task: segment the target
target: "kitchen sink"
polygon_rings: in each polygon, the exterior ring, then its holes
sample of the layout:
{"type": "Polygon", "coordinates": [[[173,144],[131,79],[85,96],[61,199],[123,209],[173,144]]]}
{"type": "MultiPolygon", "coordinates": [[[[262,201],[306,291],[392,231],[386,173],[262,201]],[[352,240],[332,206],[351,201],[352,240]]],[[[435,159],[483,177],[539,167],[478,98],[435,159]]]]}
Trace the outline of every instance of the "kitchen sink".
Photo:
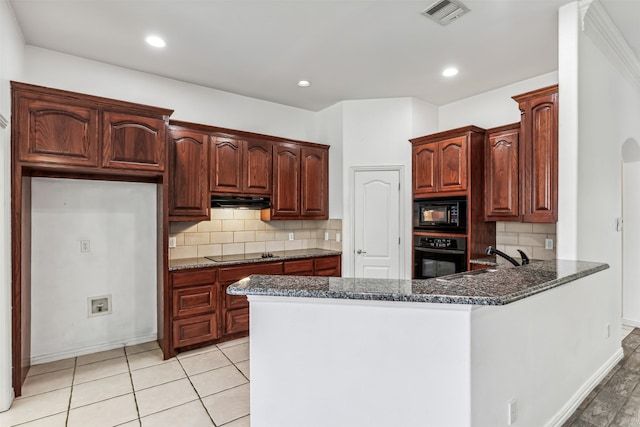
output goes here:
{"type": "Polygon", "coordinates": [[[441,281],[447,281],[454,280],[467,277],[471,277],[479,275],[494,272],[498,270],[491,268],[487,268],[485,269],[468,271],[454,274],[440,277],[436,278],[436,280],[441,281]]]}

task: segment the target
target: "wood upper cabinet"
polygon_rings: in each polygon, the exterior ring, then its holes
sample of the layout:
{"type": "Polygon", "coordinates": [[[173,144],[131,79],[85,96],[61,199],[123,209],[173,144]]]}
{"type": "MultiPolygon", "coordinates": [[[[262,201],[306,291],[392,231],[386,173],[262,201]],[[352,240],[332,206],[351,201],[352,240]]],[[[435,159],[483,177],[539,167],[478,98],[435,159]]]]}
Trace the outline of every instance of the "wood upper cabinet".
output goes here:
{"type": "MultiPolygon", "coordinates": [[[[471,126],[417,138],[411,140],[412,144],[413,191],[414,197],[435,197],[441,194],[448,195],[464,195],[468,192],[470,177],[469,164],[471,164],[470,155],[470,142],[484,137],[484,130],[471,126]]],[[[478,159],[482,159],[482,153],[478,159]]]]}
{"type": "Polygon", "coordinates": [[[513,97],[518,104],[521,111],[521,153],[520,158],[522,175],[522,222],[535,222],[556,223],[558,216],[558,87],[555,85],[513,97]]]}
{"type": "Polygon", "coordinates": [[[102,166],[106,168],[125,169],[129,170],[164,171],[166,162],[166,121],[150,117],[106,111],[103,114],[103,159],[102,166]]]}
{"type": "Polygon", "coordinates": [[[328,219],[328,147],[322,147],[308,146],[291,143],[275,143],[273,150],[273,194],[269,218],[263,215],[262,219],[328,219]]]}
{"type": "Polygon", "coordinates": [[[413,158],[412,162],[414,171],[414,179],[413,192],[417,195],[437,192],[436,175],[437,165],[436,160],[438,145],[438,143],[427,143],[429,144],[418,145],[413,147],[413,158]]]}
{"type": "Polygon", "coordinates": [[[21,161],[51,163],[65,165],[91,167],[97,167],[99,163],[99,113],[97,109],[71,103],[61,104],[58,100],[38,99],[25,96],[20,98],[17,110],[16,130],[19,134],[20,145],[18,153],[21,161]]]}
{"type": "Polygon", "coordinates": [[[520,123],[516,123],[488,130],[485,142],[485,213],[485,221],[506,221],[519,220],[520,214],[520,186],[519,175],[520,171],[519,160],[519,139],[520,123]]]}
{"type": "Polygon", "coordinates": [[[438,191],[442,192],[457,191],[465,191],[467,187],[467,140],[466,136],[462,136],[445,140],[438,143],[438,150],[437,155],[438,163],[438,191]]]}
{"type": "Polygon", "coordinates": [[[171,126],[169,133],[169,220],[174,221],[186,221],[205,220],[209,218],[210,201],[208,187],[208,162],[209,136],[205,133],[178,127],[171,126]]]}
{"type": "Polygon", "coordinates": [[[301,150],[299,146],[294,144],[280,143],[282,144],[274,144],[273,151],[274,160],[273,161],[274,168],[273,175],[273,196],[271,202],[271,219],[292,218],[299,217],[301,212],[300,205],[301,198],[300,179],[301,150]]]}
{"type": "Polygon", "coordinates": [[[272,189],[272,144],[265,141],[260,141],[248,140],[244,142],[243,154],[245,159],[243,163],[244,167],[243,190],[246,194],[255,195],[271,195],[272,189]]]}
{"type": "Polygon", "coordinates": [[[328,216],[328,150],[320,148],[304,147],[301,150],[301,215],[304,217],[315,217],[320,218],[328,216]]]}
{"type": "Polygon", "coordinates": [[[223,193],[257,195],[271,195],[271,188],[272,152],[270,143],[265,141],[243,140],[227,137],[212,136],[210,159],[211,164],[210,183],[210,191],[214,193],[223,193]]]}
{"type": "Polygon", "coordinates": [[[225,193],[242,193],[243,160],[242,145],[243,141],[237,139],[224,137],[211,137],[210,162],[210,191],[216,193],[220,192],[225,193]]]}
{"type": "Polygon", "coordinates": [[[13,122],[17,147],[17,160],[30,163],[38,163],[41,168],[52,169],[61,166],[60,170],[78,172],[123,175],[129,172],[139,175],[160,176],[166,168],[167,156],[167,120],[172,111],[148,106],[15,82],[12,82],[14,114],[13,122]]]}

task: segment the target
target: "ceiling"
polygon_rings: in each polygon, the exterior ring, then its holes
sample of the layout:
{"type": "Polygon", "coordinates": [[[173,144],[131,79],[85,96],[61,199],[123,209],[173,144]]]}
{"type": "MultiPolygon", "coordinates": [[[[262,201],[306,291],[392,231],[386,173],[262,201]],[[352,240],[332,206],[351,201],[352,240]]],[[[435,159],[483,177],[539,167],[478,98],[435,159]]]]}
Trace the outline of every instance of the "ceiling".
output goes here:
{"type": "MultiPolygon", "coordinates": [[[[318,111],[342,100],[370,99],[394,97],[415,97],[436,105],[441,105],[525,79],[557,70],[557,10],[570,0],[463,0],[472,11],[446,26],[441,26],[419,14],[436,1],[370,0],[252,0],[10,0],[27,44],[242,95],[314,111],[318,111]],[[143,40],[149,34],[161,35],[168,43],[164,49],[151,48],[143,40]],[[460,73],[452,78],[442,77],[441,70],[450,65],[458,66],[460,73]],[[296,83],[303,79],[313,82],[309,88],[299,88],[296,83]]],[[[602,0],[603,4],[636,53],[640,52],[640,0],[602,0]]]]}

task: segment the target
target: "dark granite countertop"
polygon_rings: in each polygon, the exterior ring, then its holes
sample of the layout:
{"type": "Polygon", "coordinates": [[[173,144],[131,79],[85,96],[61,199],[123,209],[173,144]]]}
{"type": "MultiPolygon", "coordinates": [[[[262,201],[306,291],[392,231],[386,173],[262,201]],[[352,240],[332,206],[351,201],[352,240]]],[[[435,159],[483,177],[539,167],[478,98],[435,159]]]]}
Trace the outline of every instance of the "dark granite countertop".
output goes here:
{"type": "Polygon", "coordinates": [[[272,262],[288,260],[309,258],[329,256],[341,255],[340,251],[327,250],[323,249],[304,249],[300,250],[277,251],[272,252],[273,258],[259,258],[261,254],[252,254],[258,258],[250,259],[245,259],[245,255],[237,256],[231,255],[220,257],[222,261],[217,262],[203,257],[169,260],[169,271],[209,267],[213,267],[251,263],[272,262]]]}
{"type": "Polygon", "coordinates": [[[602,263],[563,260],[537,261],[525,266],[511,268],[499,266],[493,269],[482,270],[427,280],[399,280],[282,276],[255,275],[234,284],[227,289],[228,294],[321,298],[438,303],[484,305],[504,305],[539,293],[609,268],[608,264],[602,263]]]}

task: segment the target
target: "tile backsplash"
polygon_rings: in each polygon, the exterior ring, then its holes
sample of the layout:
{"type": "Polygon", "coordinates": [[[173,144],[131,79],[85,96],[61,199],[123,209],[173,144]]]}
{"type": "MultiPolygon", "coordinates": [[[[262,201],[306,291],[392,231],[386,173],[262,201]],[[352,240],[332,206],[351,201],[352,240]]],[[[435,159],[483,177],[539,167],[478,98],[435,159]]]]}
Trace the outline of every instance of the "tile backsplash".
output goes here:
{"type": "Polygon", "coordinates": [[[342,243],[336,241],[336,235],[342,232],[342,219],[311,220],[260,221],[260,210],[220,209],[212,209],[210,221],[194,222],[175,222],[170,224],[170,237],[176,237],[176,248],[169,248],[169,259],[176,259],[249,253],[256,253],[315,248],[337,250],[342,251],[342,243]],[[294,236],[294,240],[288,240],[291,232],[294,236]],[[327,232],[329,240],[324,240],[327,232]]]}
{"type": "Polygon", "coordinates": [[[544,260],[556,258],[556,224],[523,223],[511,222],[496,222],[496,248],[506,253],[511,256],[519,258],[520,256],[516,249],[520,249],[532,259],[540,259],[544,260]],[[549,250],[545,248],[545,239],[553,239],[553,249],[549,250]]]}

